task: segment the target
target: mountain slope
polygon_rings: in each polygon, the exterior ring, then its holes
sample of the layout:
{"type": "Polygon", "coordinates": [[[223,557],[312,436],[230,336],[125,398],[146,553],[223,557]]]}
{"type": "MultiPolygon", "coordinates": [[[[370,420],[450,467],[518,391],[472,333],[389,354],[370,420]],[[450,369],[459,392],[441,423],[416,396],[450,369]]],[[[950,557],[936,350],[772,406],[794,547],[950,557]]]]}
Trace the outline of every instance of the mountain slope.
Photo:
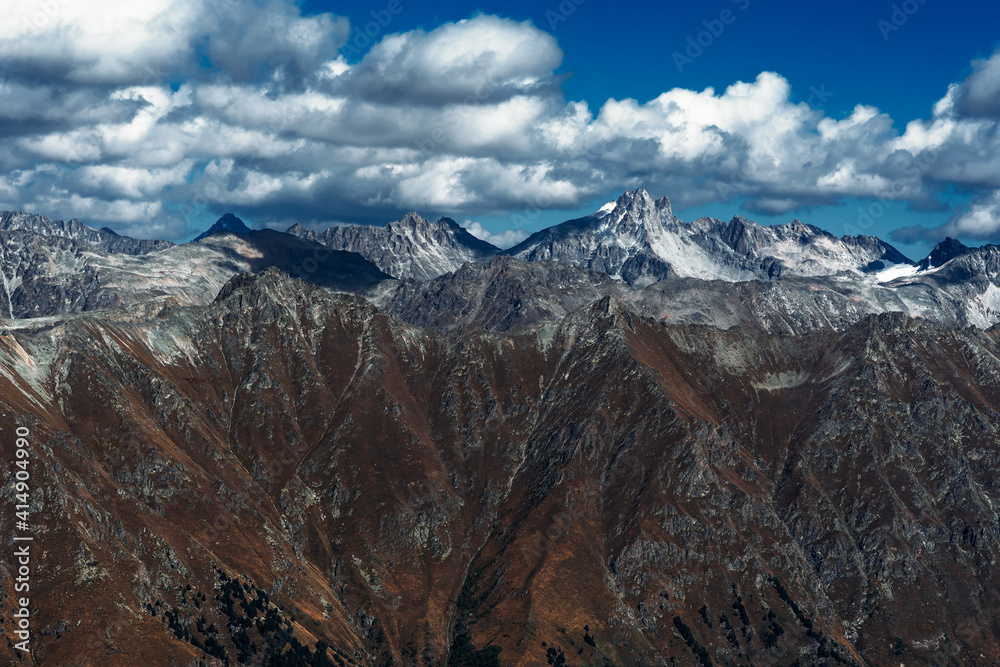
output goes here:
{"type": "Polygon", "coordinates": [[[473,323],[494,331],[504,331],[555,320],[606,295],[624,298],[632,290],[603,274],[560,263],[547,262],[535,263],[523,262],[503,254],[488,264],[468,263],[457,270],[427,282],[399,281],[392,291],[383,291],[374,301],[380,308],[416,325],[446,330],[473,323]]]}
{"type": "Polygon", "coordinates": [[[321,233],[296,225],[288,229],[288,233],[315,241],[334,249],[356,252],[375,264],[383,271],[399,279],[429,280],[446,273],[455,271],[467,262],[485,262],[501,252],[498,248],[473,236],[451,219],[442,218],[436,222],[431,222],[411,212],[401,220],[382,227],[364,225],[332,227],[321,233]]]}
{"type": "MultiPolygon", "coordinates": [[[[234,279],[209,306],[79,315],[17,323],[0,336],[0,429],[30,428],[34,488],[35,547],[45,560],[32,579],[34,638],[34,665],[179,662],[271,664],[276,651],[324,652],[348,665],[447,663],[450,655],[519,666],[554,664],[988,664],[1000,660],[1000,590],[997,467],[1000,463],[1000,331],[950,330],[895,315],[868,317],[847,330],[792,337],[655,324],[607,297],[546,326],[503,335],[467,327],[446,334],[405,324],[353,296],[330,293],[271,271],[234,279]]],[[[2,562],[3,590],[12,596],[13,572],[2,562]]],[[[13,438],[0,439],[0,454],[13,460],[13,438]]],[[[16,661],[9,645],[0,645],[2,660],[16,661]]]]}
{"type": "Polygon", "coordinates": [[[24,232],[0,232],[0,317],[22,318],[47,316],[107,308],[155,299],[170,298],[185,304],[203,304],[211,302],[225,283],[236,274],[259,271],[274,265],[320,286],[364,294],[390,278],[357,254],[330,250],[317,244],[272,230],[263,230],[239,236],[228,233],[216,234],[198,243],[183,244],[152,254],[133,256],[105,252],[87,243],[60,237],[24,232]]]}
{"type": "Polygon", "coordinates": [[[1000,322],[1000,276],[990,250],[982,249],[943,269],[881,283],[861,274],[845,272],[835,276],[800,277],[788,276],[778,280],[733,282],[674,277],[637,290],[604,274],[560,262],[524,262],[503,254],[488,264],[467,264],[460,269],[427,282],[402,281],[371,296],[376,305],[416,325],[447,329],[474,323],[495,331],[506,331],[557,319],[586,303],[607,295],[627,302],[644,315],[676,325],[707,325],[723,329],[739,327],[777,334],[800,334],[820,330],[842,331],[870,315],[893,312],[919,317],[944,326],[990,328],[1000,322]]]}

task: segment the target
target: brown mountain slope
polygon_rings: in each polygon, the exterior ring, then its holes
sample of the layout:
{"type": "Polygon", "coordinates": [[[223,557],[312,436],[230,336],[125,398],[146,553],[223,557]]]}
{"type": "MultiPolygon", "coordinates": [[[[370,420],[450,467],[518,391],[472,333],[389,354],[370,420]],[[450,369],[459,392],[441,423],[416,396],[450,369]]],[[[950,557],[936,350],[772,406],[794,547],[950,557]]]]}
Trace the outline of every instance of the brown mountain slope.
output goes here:
{"type": "MultiPolygon", "coordinates": [[[[891,315],[867,318],[845,332],[790,337],[653,324],[607,297],[556,322],[508,335],[465,326],[446,334],[412,327],[351,296],[332,294],[270,270],[255,279],[235,279],[209,307],[125,310],[22,322],[0,335],[0,430],[3,461],[14,461],[14,427],[31,429],[34,544],[31,659],[0,643],[0,662],[40,665],[328,664],[394,665],[991,664],[1000,659],[997,487],[1000,366],[999,331],[953,331],[891,315]]],[[[14,573],[10,557],[2,559],[3,631],[11,639],[14,573]]],[[[13,511],[0,515],[2,534],[12,535],[13,511]]]]}

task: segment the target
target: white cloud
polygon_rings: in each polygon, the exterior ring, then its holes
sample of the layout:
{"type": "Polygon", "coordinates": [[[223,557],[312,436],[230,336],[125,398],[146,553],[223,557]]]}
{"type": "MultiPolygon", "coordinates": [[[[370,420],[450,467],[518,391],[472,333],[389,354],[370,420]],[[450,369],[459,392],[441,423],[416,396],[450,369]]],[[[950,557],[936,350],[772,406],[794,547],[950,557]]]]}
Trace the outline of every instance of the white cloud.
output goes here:
{"type": "Polygon", "coordinates": [[[502,249],[506,249],[516,245],[528,237],[528,233],[523,230],[517,229],[507,229],[500,233],[493,233],[485,229],[481,223],[476,221],[467,220],[460,225],[466,229],[469,233],[479,239],[487,242],[502,249]]]}
{"type": "MultiPolygon", "coordinates": [[[[234,208],[263,225],[298,217],[305,224],[331,219],[383,222],[409,210],[460,217],[519,212],[536,208],[573,208],[600,195],[637,186],[668,194],[680,209],[738,196],[758,211],[774,214],[845,199],[876,197],[926,206],[950,184],[981,193],[970,211],[953,222],[956,233],[1000,236],[990,224],[1000,183],[1000,53],[973,64],[973,74],[949,88],[926,119],[911,121],[900,135],[889,115],[860,103],[847,118],[835,119],[794,100],[788,81],[773,71],[719,90],[672,89],[647,102],[610,99],[594,111],[584,102],[565,100],[554,75],[563,58],[555,38],[530,24],[484,15],[432,29],[385,35],[359,63],[350,64],[336,52],[347,38],[347,22],[328,14],[305,17],[291,0],[154,0],[144,3],[85,0],[0,1],[0,9],[16,19],[0,24],[0,117],[9,139],[0,146],[0,197],[15,206],[53,215],[91,216],[91,222],[133,230],[183,230],[183,216],[204,209],[234,208]]],[[[513,242],[522,231],[507,230],[497,240],[513,242]]]]}
{"type": "Polygon", "coordinates": [[[127,0],[35,0],[26,2],[19,0],[1,0],[0,11],[6,17],[15,17],[0,23],[0,61],[13,69],[44,72],[55,78],[62,76],[72,80],[88,82],[116,82],[141,80],[147,69],[153,71],[187,54],[204,8],[199,0],[146,0],[142,2],[127,0]]]}
{"type": "Polygon", "coordinates": [[[152,169],[137,167],[102,165],[87,166],[76,171],[72,176],[78,183],[92,191],[135,200],[157,196],[168,187],[177,187],[184,183],[193,166],[192,161],[186,160],[170,168],[152,169]]]}
{"type": "Polygon", "coordinates": [[[978,241],[1000,241],[1000,190],[982,192],[971,201],[968,206],[957,210],[950,220],[941,226],[932,228],[912,226],[895,230],[890,234],[893,240],[903,243],[910,243],[922,241],[937,242],[947,237],[970,239],[978,241]]]}
{"type": "Polygon", "coordinates": [[[1000,190],[985,194],[975,199],[966,210],[960,212],[940,230],[944,235],[980,240],[993,240],[1000,237],[1000,190]]]}
{"type": "Polygon", "coordinates": [[[561,63],[562,53],[553,37],[527,22],[520,23],[483,14],[474,18],[444,25],[428,33],[421,30],[387,36],[373,47],[358,66],[349,83],[352,90],[370,99],[393,103],[401,101],[443,103],[481,103],[531,91],[553,80],[552,73],[561,63]]]}
{"type": "Polygon", "coordinates": [[[239,80],[257,79],[263,69],[283,68],[288,73],[302,73],[314,69],[332,56],[347,39],[348,23],[329,14],[304,17],[294,3],[278,0],[43,0],[0,0],[0,11],[6,19],[0,23],[0,64],[13,73],[43,74],[51,79],[89,83],[150,85],[176,73],[192,73],[204,55],[213,67],[239,80]]]}

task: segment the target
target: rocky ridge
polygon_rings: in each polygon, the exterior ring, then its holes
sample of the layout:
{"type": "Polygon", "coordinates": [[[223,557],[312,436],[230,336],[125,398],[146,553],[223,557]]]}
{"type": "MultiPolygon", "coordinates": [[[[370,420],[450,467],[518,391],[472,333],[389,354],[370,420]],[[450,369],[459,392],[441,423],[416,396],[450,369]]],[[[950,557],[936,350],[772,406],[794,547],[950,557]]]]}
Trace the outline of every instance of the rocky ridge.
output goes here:
{"type": "Polygon", "coordinates": [[[89,227],[76,218],[66,221],[55,221],[47,217],[22,212],[0,211],[0,232],[19,231],[45,236],[65,238],[95,246],[108,253],[132,255],[142,255],[167,249],[173,247],[173,243],[163,240],[142,240],[120,235],[108,228],[96,229],[89,227]]]}
{"type": "Polygon", "coordinates": [[[274,266],[327,288],[367,294],[383,281],[393,281],[373,265],[354,253],[335,251],[305,240],[270,230],[262,230],[245,235],[215,234],[198,243],[185,244],[150,254],[131,255],[107,252],[89,243],[58,236],[43,236],[33,232],[19,231],[0,232],[0,317],[18,318],[39,317],[96,310],[166,298],[181,303],[198,305],[211,302],[229,279],[238,274],[258,271],[274,266]]]}
{"type": "Polygon", "coordinates": [[[458,269],[467,262],[486,262],[502,252],[498,248],[473,236],[451,219],[444,218],[431,222],[415,213],[409,213],[402,219],[381,227],[366,225],[348,225],[329,228],[321,233],[294,224],[286,232],[320,243],[334,249],[355,252],[367,258],[383,271],[397,278],[424,281],[458,269]]]}
{"type": "Polygon", "coordinates": [[[840,272],[873,273],[894,265],[914,265],[895,248],[874,237],[836,237],[818,228],[796,221],[784,225],[762,226],[736,215],[729,223],[711,218],[701,218],[688,225],[673,215],[668,197],[655,200],[644,190],[627,192],[594,214],[539,231],[507,252],[524,261],[561,261],[611,275],[633,286],[642,287],[670,277],[682,277],[733,282],[774,279],[786,276],[829,276],[840,272]]]}

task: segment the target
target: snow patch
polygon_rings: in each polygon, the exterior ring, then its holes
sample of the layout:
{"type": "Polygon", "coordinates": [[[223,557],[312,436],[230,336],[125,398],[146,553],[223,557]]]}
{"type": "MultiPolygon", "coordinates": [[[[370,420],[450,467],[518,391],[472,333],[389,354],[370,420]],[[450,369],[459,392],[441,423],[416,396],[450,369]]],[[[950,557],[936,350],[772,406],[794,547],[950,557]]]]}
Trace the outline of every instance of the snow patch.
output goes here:
{"type": "Polygon", "coordinates": [[[1000,287],[991,283],[982,294],[970,298],[966,306],[966,313],[969,323],[981,329],[988,329],[1000,319],[1000,287]]]}
{"type": "Polygon", "coordinates": [[[799,386],[808,381],[808,374],[801,371],[788,371],[775,374],[769,374],[760,382],[751,383],[753,387],[760,390],[777,390],[791,388],[799,386]]]}
{"type": "Polygon", "coordinates": [[[919,270],[917,266],[906,264],[892,264],[875,274],[875,280],[880,284],[890,282],[899,278],[913,276],[917,274],[919,270]]]}

